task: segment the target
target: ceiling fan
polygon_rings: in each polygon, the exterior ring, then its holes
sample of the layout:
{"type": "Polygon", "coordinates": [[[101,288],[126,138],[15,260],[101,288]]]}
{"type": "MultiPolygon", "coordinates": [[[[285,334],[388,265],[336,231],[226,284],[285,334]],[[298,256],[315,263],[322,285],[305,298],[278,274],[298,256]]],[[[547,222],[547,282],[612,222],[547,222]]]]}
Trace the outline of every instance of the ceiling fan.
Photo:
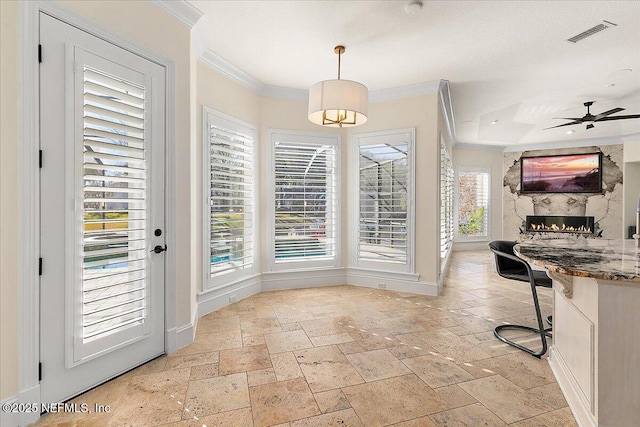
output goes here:
{"type": "Polygon", "coordinates": [[[583,104],[587,109],[587,114],[580,118],[553,118],[556,119],[572,120],[572,122],[567,123],[543,129],[544,130],[566,126],[581,124],[587,122],[591,122],[586,125],[586,130],[594,128],[594,124],[592,123],[603,121],[609,121],[627,119],[640,118],[640,114],[636,115],[631,115],[617,116],[609,117],[613,114],[626,110],[623,108],[615,108],[593,116],[590,112],[590,107],[595,102],[590,101],[583,104]]]}

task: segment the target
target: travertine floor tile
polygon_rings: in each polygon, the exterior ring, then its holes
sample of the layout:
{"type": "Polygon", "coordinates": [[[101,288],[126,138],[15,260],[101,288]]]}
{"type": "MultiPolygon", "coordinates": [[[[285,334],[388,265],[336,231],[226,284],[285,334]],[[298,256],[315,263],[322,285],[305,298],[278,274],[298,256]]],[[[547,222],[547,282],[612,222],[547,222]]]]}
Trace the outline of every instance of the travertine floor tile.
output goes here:
{"type": "Polygon", "coordinates": [[[266,345],[259,345],[257,346],[243,347],[235,349],[224,350],[220,352],[219,375],[225,375],[233,373],[250,371],[268,368],[272,366],[268,351],[266,345]]]}
{"type": "Polygon", "coordinates": [[[192,418],[195,414],[198,418],[208,415],[248,407],[250,407],[249,395],[246,372],[194,381],[190,382],[186,398],[184,403],[185,411],[183,414],[183,419],[187,419],[192,418]]]}
{"type": "Polygon", "coordinates": [[[447,403],[417,377],[412,374],[401,377],[397,377],[344,388],[343,391],[358,416],[365,426],[370,427],[381,426],[406,421],[448,409],[447,403]]]}
{"type": "Polygon", "coordinates": [[[163,424],[163,427],[200,427],[204,426],[211,427],[225,427],[236,426],[249,427],[253,426],[252,413],[250,408],[241,408],[243,409],[234,410],[206,416],[193,418],[174,423],[167,424],[163,424]]]}
{"type": "Polygon", "coordinates": [[[545,385],[551,383],[555,383],[555,379],[549,365],[548,361],[544,359],[538,359],[527,354],[519,350],[518,352],[486,360],[478,363],[492,370],[508,379],[515,384],[524,389],[528,389],[545,385]]]}
{"type": "Polygon", "coordinates": [[[191,367],[190,381],[193,381],[203,379],[211,378],[215,377],[219,375],[218,363],[211,364],[199,365],[191,367]]]}
{"type": "Polygon", "coordinates": [[[402,422],[401,423],[393,424],[392,427],[437,427],[428,416],[425,416],[411,420],[402,422]]]}
{"type": "Polygon", "coordinates": [[[398,376],[406,375],[412,373],[409,369],[391,353],[385,349],[381,349],[347,355],[346,356],[349,361],[362,377],[367,382],[398,376]]]}
{"type": "Polygon", "coordinates": [[[232,330],[219,332],[196,335],[194,343],[175,352],[171,356],[175,357],[193,354],[213,352],[226,349],[242,347],[242,336],[240,330],[232,330]]]}
{"type": "Polygon", "coordinates": [[[426,355],[413,358],[404,359],[403,363],[424,381],[428,385],[433,388],[441,387],[474,379],[474,376],[469,373],[441,355],[426,355]]]}
{"type": "Polygon", "coordinates": [[[309,386],[314,393],[335,389],[364,382],[362,378],[339,349],[335,346],[330,346],[296,351],[295,350],[294,354],[309,386]]]}
{"type": "Polygon", "coordinates": [[[513,427],[576,427],[578,426],[569,408],[564,408],[547,413],[531,418],[512,424],[513,427]]]}
{"type": "Polygon", "coordinates": [[[460,387],[475,398],[486,407],[501,418],[504,422],[511,423],[542,414],[542,413],[551,411],[553,408],[542,401],[528,394],[522,389],[499,375],[479,379],[460,384],[460,387]],[[509,405],[504,404],[509,401],[509,405]]]}
{"type": "Polygon", "coordinates": [[[178,402],[183,401],[189,384],[190,368],[185,368],[135,376],[131,378],[124,393],[125,398],[120,400],[118,406],[109,421],[110,425],[119,426],[130,424],[131,420],[135,420],[136,425],[145,426],[151,426],[169,422],[179,421],[182,417],[183,407],[178,402]]]}
{"type": "Polygon", "coordinates": [[[265,335],[265,340],[270,354],[285,352],[313,347],[313,345],[303,330],[296,330],[298,331],[283,332],[265,335]]]}
{"type": "Polygon", "coordinates": [[[319,408],[322,413],[334,412],[340,410],[350,408],[350,405],[344,394],[340,389],[335,389],[337,390],[332,390],[323,392],[315,393],[314,397],[319,408]]]}
{"type": "Polygon", "coordinates": [[[269,317],[265,318],[245,319],[240,320],[243,337],[244,336],[261,335],[280,332],[282,331],[280,323],[276,317],[269,317]]]}
{"type": "Polygon", "coordinates": [[[201,334],[231,330],[240,330],[240,320],[239,316],[217,317],[215,316],[207,315],[198,319],[196,334],[201,334]]]}
{"type": "Polygon", "coordinates": [[[278,381],[283,381],[301,377],[304,377],[295,356],[292,352],[285,352],[283,353],[271,354],[271,359],[273,367],[277,380],[278,381]]]}
{"type": "Polygon", "coordinates": [[[480,404],[473,404],[471,405],[462,407],[432,415],[430,417],[436,425],[443,427],[457,426],[464,427],[489,426],[494,427],[507,426],[507,424],[502,420],[486,408],[480,404]]]}
{"type": "Polygon", "coordinates": [[[352,337],[347,333],[343,333],[337,334],[318,336],[309,338],[315,347],[327,346],[329,345],[345,343],[354,341],[352,337]]]}
{"type": "Polygon", "coordinates": [[[165,369],[166,370],[186,367],[190,367],[198,365],[203,365],[208,364],[217,363],[219,359],[219,352],[210,352],[208,353],[201,353],[182,356],[169,356],[165,369]]]}
{"type": "Polygon", "coordinates": [[[352,408],[316,416],[293,422],[290,423],[291,427],[325,427],[329,426],[352,427],[364,427],[355,413],[352,408]]]}
{"type": "Polygon", "coordinates": [[[252,371],[247,372],[248,383],[249,387],[265,384],[273,382],[276,382],[276,376],[274,371],[271,367],[267,369],[264,369],[252,371]]]}
{"type": "Polygon", "coordinates": [[[558,384],[554,380],[554,382],[546,385],[530,389],[527,392],[531,395],[539,399],[549,405],[555,409],[559,409],[567,406],[567,402],[558,384]]]}
{"type": "Polygon", "coordinates": [[[434,389],[448,404],[452,408],[454,408],[469,405],[478,402],[475,398],[467,393],[461,388],[457,384],[447,386],[434,389]]]}
{"type": "Polygon", "coordinates": [[[250,392],[254,423],[255,427],[269,426],[312,416],[319,415],[320,412],[307,383],[302,378],[291,380],[272,383],[251,387],[250,392]]]}

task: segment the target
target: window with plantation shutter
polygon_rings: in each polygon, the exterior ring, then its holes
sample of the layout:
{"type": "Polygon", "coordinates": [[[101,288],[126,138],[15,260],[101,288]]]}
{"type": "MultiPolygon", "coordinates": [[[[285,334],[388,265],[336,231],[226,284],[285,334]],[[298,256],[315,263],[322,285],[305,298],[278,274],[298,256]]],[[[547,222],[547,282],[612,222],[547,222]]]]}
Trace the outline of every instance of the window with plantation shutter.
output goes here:
{"type": "Polygon", "coordinates": [[[274,175],[273,262],[280,265],[297,262],[296,267],[303,267],[305,262],[312,263],[324,262],[323,266],[332,264],[336,257],[336,138],[332,137],[328,138],[276,133],[272,135],[274,175]]]}
{"type": "Polygon", "coordinates": [[[208,257],[206,261],[208,279],[205,287],[210,288],[253,273],[254,253],[254,143],[255,129],[250,125],[212,110],[205,109],[205,126],[208,139],[206,159],[206,167],[208,179],[205,188],[209,201],[205,218],[208,235],[206,253],[208,257]]]}
{"type": "Polygon", "coordinates": [[[489,236],[489,195],[490,175],[488,170],[484,169],[467,168],[461,167],[458,171],[458,237],[464,240],[486,240],[489,236]]]}
{"type": "Polygon", "coordinates": [[[147,299],[145,259],[147,255],[146,240],[147,219],[145,213],[147,202],[147,167],[144,120],[145,110],[145,89],[141,85],[123,80],[86,66],[83,70],[84,105],[83,160],[82,289],[82,341],[87,343],[136,325],[143,325],[147,316],[147,299]]]}
{"type": "MultiPolygon", "coordinates": [[[[453,241],[454,206],[454,171],[451,159],[444,143],[441,140],[440,165],[440,246],[441,260],[445,260],[451,250],[453,241]]],[[[445,267],[443,262],[440,267],[445,267]]]]}
{"type": "Polygon", "coordinates": [[[413,173],[413,149],[414,131],[412,130],[380,132],[355,136],[357,153],[354,157],[357,161],[357,181],[358,224],[356,240],[356,257],[359,266],[394,270],[411,271],[413,263],[413,173]]]}

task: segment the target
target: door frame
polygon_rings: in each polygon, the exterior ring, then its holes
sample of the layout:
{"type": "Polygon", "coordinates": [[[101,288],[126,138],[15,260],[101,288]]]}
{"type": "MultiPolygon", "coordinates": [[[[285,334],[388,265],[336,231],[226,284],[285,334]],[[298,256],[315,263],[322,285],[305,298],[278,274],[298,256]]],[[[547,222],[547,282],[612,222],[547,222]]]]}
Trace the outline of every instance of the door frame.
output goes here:
{"type": "MultiPolygon", "coordinates": [[[[19,274],[19,320],[18,324],[19,338],[18,355],[21,361],[18,374],[19,390],[19,402],[40,403],[39,367],[40,355],[40,288],[39,271],[40,241],[40,192],[39,177],[40,115],[38,46],[39,42],[39,13],[43,12],[66,23],[164,67],[166,71],[166,99],[165,112],[166,154],[175,153],[175,65],[173,60],[157,53],[80,14],[53,2],[36,0],[27,2],[19,2],[20,68],[20,130],[21,134],[19,151],[20,181],[19,207],[21,219],[19,233],[21,244],[19,250],[20,257],[19,274]]],[[[165,255],[165,323],[164,332],[165,352],[170,353],[176,349],[176,317],[175,313],[176,251],[170,250],[165,255]]],[[[171,249],[176,247],[175,225],[176,213],[175,204],[166,202],[176,199],[175,156],[165,155],[165,218],[166,242],[171,249]]],[[[39,413],[25,413],[20,416],[19,425],[35,422],[39,417],[39,413]]]]}

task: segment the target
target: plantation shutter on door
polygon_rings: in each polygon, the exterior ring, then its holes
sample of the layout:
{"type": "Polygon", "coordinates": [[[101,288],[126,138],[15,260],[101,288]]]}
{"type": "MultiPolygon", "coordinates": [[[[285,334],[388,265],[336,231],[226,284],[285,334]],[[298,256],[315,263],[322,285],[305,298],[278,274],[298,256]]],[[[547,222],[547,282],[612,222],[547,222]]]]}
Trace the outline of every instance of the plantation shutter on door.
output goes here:
{"type": "Polygon", "coordinates": [[[335,185],[335,148],[331,145],[317,143],[276,142],[274,151],[275,173],[275,262],[281,262],[322,258],[333,258],[335,254],[335,185]]]}
{"type": "MultiPolygon", "coordinates": [[[[73,332],[74,342],[73,362],[77,362],[114,347],[143,336],[150,331],[147,323],[149,298],[147,260],[148,251],[146,210],[148,199],[147,182],[148,178],[147,137],[145,130],[145,108],[147,104],[144,76],[127,70],[123,71],[130,79],[101,70],[97,65],[76,64],[76,102],[80,102],[82,134],[82,167],[78,169],[75,176],[76,194],[81,195],[81,245],[74,250],[81,250],[81,268],[72,270],[80,275],[80,289],[73,289],[75,311],[73,332]]],[[[80,50],[76,57],[93,63],[108,62],[80,50]]]]}

